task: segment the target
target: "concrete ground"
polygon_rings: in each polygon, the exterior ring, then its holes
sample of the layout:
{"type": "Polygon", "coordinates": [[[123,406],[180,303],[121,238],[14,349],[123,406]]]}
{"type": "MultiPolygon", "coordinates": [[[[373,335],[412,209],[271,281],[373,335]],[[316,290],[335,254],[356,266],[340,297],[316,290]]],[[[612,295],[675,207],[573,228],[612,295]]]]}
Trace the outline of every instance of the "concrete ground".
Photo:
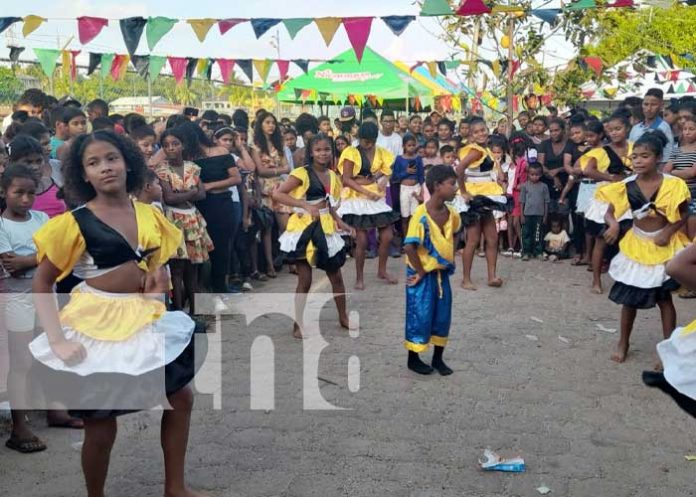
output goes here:
{"type": "MultiPolygon", "coordinates": [[[[685,455],[696,454],[693,420],[679,410],[665,395],[642,386],[639,373],[655,365],[654,346],[661,337],[658,310],[639,312],[629,362],[620,366],[608,360],[618,334],[602,330],[618,328],[619,309],[605,297],[589,293],[590,274],[569,265],[503,259],[499,265],[506,286],[496,290],[483,287],[477,292],[455,291],[453,329],[445,357],[455,372],[451,377],[419,377],[405,369],[406,352],[402,345],[404,313],[403,275],[399,286],[387,286],[375,280],[375,261],[368,261],[367,291],[349,296],[349,306],[360,313],[360,336],[353,339],[335,324],[336,314],[331,302],[322,309],[322,334],[329,345],[319,357],[319,382],[324,398],[346,410],[303,410],[302,345],[291,337],[291,320],[276,313],[260,317],[247,326],[239,315],[228,318],[222,332],[222,409],[214,411],[211,396],[199,395],[193,419],[187,471],[191,484],[215,496],[282,497],[343,496],[417,497],[534,496],[540,486],[550,487],[552,496],[584,497],[679,496],[694,495],[694,462],[685,461],[685,455]],[[250,347],[257,335],[269,335],[275,348],[275,405],[273,410],[250,410],[250,347]],[[506,456],[522,456],[528,465],[525,474],[483,473],[476,462],[487,446],[506,456]],[[360,390],[351,394],[347,372],[351,355],[360,358],[360,390]]],[[[50,445],[44,454],[22,455],[0,448],[0,484],[4,495],[72,497],[84,494],[79,459],[80,432],[46,429],[37,421],[38,434],[50,445]]],[[[122,417],[106,490],[110,497],[162,496],[162,463],[159,445],[159,413],[147,412],[122,417]]],[[[296,280],[285,273],[259,288],[262,292],[292,292],[296,280]]],[[[681,323],[689,322],[696,314],[693,302],[676,299],[681,323]]],[[[355,280],[351,260],[343,271],[349,289],[355,280]]],[[[483,260],[475,260],[475,278],[483,283],[483,260]]],[[[402,261],[390,260],[391,270],[402,274],[402,261]]],[[[320,273],[315,273],[319,288],[328,289],[320,273]]]]}

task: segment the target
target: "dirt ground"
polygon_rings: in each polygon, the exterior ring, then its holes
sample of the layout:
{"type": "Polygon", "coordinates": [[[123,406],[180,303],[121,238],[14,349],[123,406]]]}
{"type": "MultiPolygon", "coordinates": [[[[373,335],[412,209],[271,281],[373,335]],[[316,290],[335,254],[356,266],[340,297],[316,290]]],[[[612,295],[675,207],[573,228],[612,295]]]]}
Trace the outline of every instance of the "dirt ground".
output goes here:
{"type": "MultiPolygon", "coordinates": [[[[302,345],[291,337],[291,320],[279,314],[262,315],[247,326],[240,315],[227,318],[222,329],[222,405],[216,411],[211,395],[199,395],[193,419],[187,472],[191,484],[219,497],[330,497],[339,496],[422,497],[535,496],[540,485],[550,487],[552,496],[584,497],[693,496],[695,463],[686,461],[684,456],[696,453],[693,420],[679,410],[665,395],[642,386],[639,373],[655,365],[654,347],[661,337],[658,310],[639,312],[629,362],[619,366],[608,359],[619,334],[602,330],[618,328],[619,309],[605,297],[589,293],[590,274],[570,265],[502,259],[500,274],[507,282],[502,289],[481,288],[478,292],[455,291],[452,336],[445,357],[455,372],[451,377],[419,377],[405,369],[406,352],[403,347],[404,299],[402,262],[391,259],[390,268],[402,276],[400,286],[386,286],[375,279],[375,260],[367,263],[367,291],[349,296],[349,306],[360,313],[360,337],[352,338],[336,325],[336,313],[330,302],[322,310],[321,332],[328,345],[319,358],[319,383],[323,397],[344,410],[303,410],[302,345]],[[275,355],[275,408],[251,410],[249,373],[252,341],[261,334],[271,337],[275,355]],[[525,474],[483,473],[476,462],[487,446],[507,456],[522,456],[528,465],[525,474]],[[351,355],[360,359],[360,390],[351,393],[347,373],[351,355]]],[[[80,432],[46,429],[36,418],[34,426],[50,447],[45,453],[23,456],[0,447],[0,480],[4,495],[72,497],[84,494],[79,462],[80,432]]],[[[143,412],[122,418],[107,487],[109,497],[146,497],[163,495],[158,412],[143,412]]],[[[292,292],[296,280],[285,273],[262,287],[262,292],[292,292]]],[[[680,324],[696,317],[695,302],[676,299],[680,324]]],[[[349,289],[353,285],[354,272],[350,260],[343,272],[349,289]]],[[[483,260],[475,260],[475,278],[483,283],[483,260]]],[[[316,287],[327,291],[326,281],[316,272],[316,287]]]]}

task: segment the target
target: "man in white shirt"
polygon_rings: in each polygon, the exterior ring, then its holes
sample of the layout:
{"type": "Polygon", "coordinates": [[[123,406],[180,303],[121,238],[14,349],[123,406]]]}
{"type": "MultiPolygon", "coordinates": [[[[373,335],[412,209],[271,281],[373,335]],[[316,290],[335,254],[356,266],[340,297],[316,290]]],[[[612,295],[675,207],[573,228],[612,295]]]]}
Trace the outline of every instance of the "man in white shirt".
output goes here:
{"type": "Polygon", "coordinates": [[[384,110],[381,115],[381,130],[378,136],[376,144],[390,151],[395,157],[402,154],[403,150],[403,139],[395,130],[396,120],[393,111],[389,110],[384,110]]]}
{"type": "Polygon", "coordinates": [[[659,130],[664,133],[668,141],[667,145],[665,146],[661,162],[667,162],[672,153],[674,146],[674,139],[670,125],[659,116],[663,105],[663,91],[658,88],[652,88],[647,91],[642,103],[642,109],[644,117],[644,121],[633,126],[628,139],[632,142],[638,140],[647,130],[659,130]]]}

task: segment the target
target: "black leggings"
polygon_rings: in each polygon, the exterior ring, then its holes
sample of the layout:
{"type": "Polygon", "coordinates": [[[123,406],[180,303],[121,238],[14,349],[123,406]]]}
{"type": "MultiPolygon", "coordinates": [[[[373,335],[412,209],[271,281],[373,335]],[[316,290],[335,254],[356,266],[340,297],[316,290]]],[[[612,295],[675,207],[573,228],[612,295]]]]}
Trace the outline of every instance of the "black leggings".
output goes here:
{"type": "Polygon", "coordinates": [[[196,204],[207,224],[207,231],[214,245],[214,250],[210,253],[211,271],[211,284],[213,292],[227,293],[226,278],[228,271],[230,247],[234,228],[233,211],[233,204],[230,192],[208,193],[205,199],[196,204]]]}

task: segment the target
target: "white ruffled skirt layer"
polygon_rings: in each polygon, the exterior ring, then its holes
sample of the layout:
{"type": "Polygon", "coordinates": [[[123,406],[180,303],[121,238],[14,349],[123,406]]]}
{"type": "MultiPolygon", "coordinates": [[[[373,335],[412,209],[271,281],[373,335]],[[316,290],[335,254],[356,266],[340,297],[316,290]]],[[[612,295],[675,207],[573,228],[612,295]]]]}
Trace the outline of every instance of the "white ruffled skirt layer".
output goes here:
{"type": "MultiPolygon", "coordinates": [[[[468,212],[470,208],[467,202],[465,201],[463,195],[457,194],[453,200],[448,204],[451,206],[459,213],[463,213],[468,212]]],[[[486,195],[490,200],[504,204],[508,201],[506,195],[486,195]]]]}
{"type": "Polygon", "coordinates": [[[56,371],[68,372],[83,376],[99,373],[114,373],[138,376],[163,367],[177,359],[191,341],[195,326],[193,321],[185,312],[176,311],[163,314],[161,318],[135,333],[123,341],[103,341],[94,339],[69,328],[63,328],[66,340],[81,343],[86,351],[86,360],[74,365],[67,365],[52,352],[46,333],[42,334],[30,343],[29,347],[34,358],[46,366],[56,371]]]}
{"type": "Polygon", "coordinates": [[[337,213],[340,217],[347,215],[356,215],[360,216],[387,213],[392,211],[392,207],[387,204],[385,197],[378,200],[372,200],[364,198],[352,198],[350,199],[342,199],[339,207],[337,213]]]}
{"type": "MultiPolygon", "coordinates": [[[[576,212],[578,213],[585,214],[588,209],[592,200],[593,200],[595,192],[599,185],[595,183],[581,182],[579,186],[577,199],[576,204],[576,212]]],[[[604,223],[603,219],[601,222],[604,223]]]]}
{"type": "Polygon", "coordinates": [[[647,265],[634,261],[626,256],[620,251],[612,260],[608,272],[613,280],[635,287],[648,289],[660,287],[665,282],[670,279],[666,272],[666,267],[664,264],[652,265],[647,265]]]}
{"type": "MultiPolygon", "coordinates": [[[[605,215],[609,208],[609,204],[605,202],[592,198],[589,202],[585,211],[584,216],[586,220],[592,221],[598,224],[606,224],[605,219],[605,215]]],[[[632,219],[632,215],[629,208],[617,221],[619,222],[632,219]]]]}
{"type": "Polygon", "coordinates": [[[657,344],[657,351],[664,367],[664,376],[668,383],[681,393],[696,400],[696,332],[694,332],[694,323],[686,327],[677,327],[669,338],[657,344]]]}
{"type": "MultiPolygon", "coordinates": [[[[290,232],[286,231],[278,238],[281,252],[290,253],[295,252],[299,241],[303,234],[303,232],[290,232]]],[[[341,251],[345,246],[345,242],[339,233],[337,232],[325,236],[327,244],[329,257],[333,257],[341,251]]]]}

